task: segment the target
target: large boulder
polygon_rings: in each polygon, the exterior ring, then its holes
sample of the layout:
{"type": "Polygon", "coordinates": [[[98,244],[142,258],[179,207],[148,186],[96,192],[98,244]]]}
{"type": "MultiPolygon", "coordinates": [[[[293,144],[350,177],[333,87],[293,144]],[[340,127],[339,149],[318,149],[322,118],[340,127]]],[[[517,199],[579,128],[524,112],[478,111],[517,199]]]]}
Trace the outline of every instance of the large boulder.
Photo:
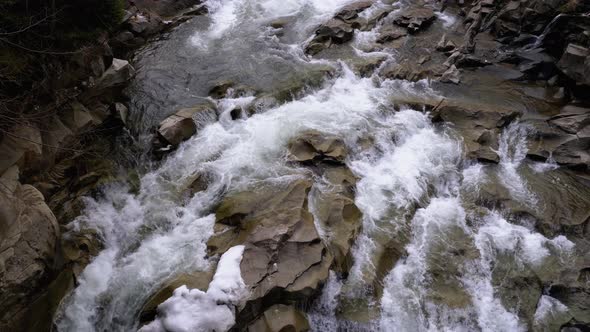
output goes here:
{"type": "Polygon", "coordinates": [[[581,323],[590,324],[590,288],[586,285],[581,285],[577,287],[569,287],[565,285],[552,285],[549,291],[549,295],[564,304],[569,310],[569,312],[575,320],[581,323]]]}
{"type": "Polygon", "coordinates": [[[443,121],[452,124],[455,129],[460,133],[463,138],[466,153],[468,158],[486,162],[499,163],[499,157],[496,151],[498,147],[498,137],[501,128],[506,126],[521,114],[518,111],[506,109],[493,109],[489,107],[481,107],[477,105],[470,105],[462,106],[451,104],[445,104],[434,110],[433,115],[434,121],[443,121]]]}
{"type": "Polygon", "coordinates": [[[316,31],[316,35],[306,48],[306,52],[310,54],[314,54],[318,53],[322,50],[329,47],[333,44],[341,44],[350,41],[354,35],[354,28],[348,23],[339,19],[334,18],[319,27],[316,31]]]}
{"type": "Polygon", "coordinates": [[[528,120],[527,123],[534,128],[534,134],[529,143],[529,154],[532,158],[544,160],[551,157],[555,161],[560,164],[577,169],[588,169],[590,165],[590,109],[572,105],[568,105],[561,110],[560,114],[554,116],[545,121],[528,120]]]}
{"type": "Polygon", "coordinates": [[[469,105],[463,106],[445,102],[444,104],[437,108],[433,115],[435,119],[439,119],[449,123],[453,123],[456,128],[467,128],[480,127],[484,129],[490,129],[501,128],[507,125],[518,116],[520,112],[508,109],[495,109],[478,107],[477,105],[469,105]]]}
{"type": "Polygon", "coordinates": [[[329,47],[333,44],[342,44],[348,42],[353,38],[355,29],[366,29],[369,25],[374,26],[378,20],[382,19],[386,14],[380,13],[375,17],[368,19],[360,18],[358,14],[371,6],[374,3],[371,1],[363,0],[354,2],[345,6],[331,19],[317,28],[314,37],[306,47],[306,53],[312,54],[316,54],[324,49],[329,47]]]}
{"type": "Polygon", "coordinates": [[[564,108],[558,115],[551,117],[548,121],[551,125],[555,126],[569,134],[577,134],[582,132],[582,131],[590,126],[590,109],[572,106],[564,108]]]}
{"type": "Polygon", "coordinates": [[[203,125],[217,120],[217,113],[214,106],[210,104],[205,104],[194,107],[183,109],[168,117],[161,122],[157,130],[158,138],[163,145],[172,145],[174,148],[184,141],[196,134],[198,128],[203,125]]]}
{"type": "Polygon", "coordinates": [[[573,80],[582,84],[590,85],[590,77],[587,76],[587,72],[586,65],[590,58],[590,51],[588,48],[574,44],[569,44],[561,58],[557,64],[558,68],[564,72],[564,74],[573,80]]]}
{"type": "Polygon", "coordinates": [[[416,33],[426,28],[435,21],[436,17],[434,11],[430,8],[422,6],[416,6],[401,11],[398,15],[394,20],[394,23],[399,26],[406,27],[409,33],[416,33]]]}
{"type": "Polygon", "coordinates": [[[94,114],[84,105],[78,101],[72,101],[65,107],[60,114],[60,119],[64,125],[68,127],[72,133],[78,134],[82,134],[94,128],[102,123],[101,119],[94,114]]]}
{"type": "Polygon", "coordinates": [[[289,155],[289,159],[293,161],[304,162],[323,160],[326,160],[338,162],[343,162],[347,155],[347,149],[342,139],[336,136],[324,134],[314,130],[311,130],[303,133],[290,141],[288,145],[289,155]]]}
{"type": "Polygon", "coordinates": [[[56,255],[60,233],[55,217],[45,202],[43,195],[31,185],[24,185],[19,182],[18,167],[14,166],[4,172],[0,178],[0,291],[2,295],[0,299],[0,331],[18,331],[23,329],[24,319],[28,314],[29,305],[39,296],[42,289],[46,287],[52,272],[52,268],[56,262],[56,255]]]}
{"type": "Polygon", "coordinates": [[[313,199],[314,215],[318,226],[323,229],[323,239],[334,259],[334,271],[341,273],[347,273],[353,264],[353,259],[351,255],[351,248],[358,234],[360,233],[362,224],[362,214],[355,204],[354,199],[354,189],[356,182],[356,178],[348,168],[342,166],[340,167],[329,167],[324,170],[322,176],[326,185],[314,191],[313,199]]]}
{"type": "Polygon", "coordinates": [[[248,324],[271,306],[278,303],[293,304],[306,302],[318,292],[322,284],[327,280],[329,268],[332,263],[332,257],[324,246],[315,227],[313,217],[307,209],[307,197],[312,183],[305,179],[298,179],[286,183],[278,184],[270,182],[259,184],[250,190],[230,194],[223,199],[216,213],[217,222],[215,235],[209,240],[208,245],[211,254],[219,254],[236,245],[245,245],[241,266],[242,277],[250,293],[236,320],[241,324],[248,324]]]}
{"type": "Polygon", "coordinates": [[[125,60],[114,58],[111,65],[97,81],[96,81],[94,89],[96,91],[103,89],[106,89],[122,85],[131,79],[135,74],[135,70],[129,62],[125,60]]]}

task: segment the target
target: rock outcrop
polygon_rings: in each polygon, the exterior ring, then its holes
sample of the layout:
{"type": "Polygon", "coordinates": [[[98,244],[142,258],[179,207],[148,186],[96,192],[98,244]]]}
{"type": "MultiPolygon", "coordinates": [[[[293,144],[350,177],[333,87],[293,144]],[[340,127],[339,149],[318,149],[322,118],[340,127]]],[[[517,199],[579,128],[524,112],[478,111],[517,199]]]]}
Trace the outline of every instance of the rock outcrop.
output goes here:
{"type": "Polygon", "coordinates": [[[241,244],[245,245],[241,266],[242,277],[250,292],[248,299],[238,315],[238,322],[246,323],[251,321],[275,303],[294,304],[301,303],[314,296],[328,277],[328,271],[332,263],[333,258],[324,246],[315,227],[312,215],[307,209],[307,198],[312,183],[307,179],[297,179],[290,182],[281,184],[264,183],[257,186],[253,192],[246,191],[228,195],[221,203],[217,210],[216,234],[208,241],[211,254],[223,253],[230,247],[241,244]]]}
{"type": "Polygon", "coordinates": [[[309,54],[316,54],[324,49],[329,47],[333,44],[341,44],[351,40],[355,30],[363,30],[375,24],[379,20],[385,16],[381,13],[375,17],[368,20],[360,18],[358,14],[371,6],[374,2],[364,0],[354,2],[344,7],[330,20],[319,27],[316,31],[313,40],[307,46],[305,51],[309,54]]]}
{"type": "Polygon", "coordinates": [[[158,143],[164,147],[171,145],[172,147],[176,147],[181,143],[197,133],[197,129],[207,124],[217,120],[217,113],[215,107],[209,104],[206,104],[191,108],[182,109],[162,121],[159,125],[157,132],[159,141],[158,143]]]}
{"type": "Polygon", "coordinates": [[[443,121],[452,125],[462,136],[464,140],[466,153],[468,158],[478,160],[484,162],[499,163],[499,157],[497,153],[500,130],[508,125],[520,115],[520,112],[512,110],[490,109],[477,109],[478,105],[467,105],[461,106],[448,104],[445,101],[435,110],[433,115],[434,121],[443,121]]]}
{"type": "Polygon", "coordinates": [[[425,7],[420,7],[416,6],[403,10],[394,20],[394,24],[407,28],[409,33],[416,33],[423,29],[427,28],[436,18],[434,12],[431,8],[425,7]]]}
{"type": "Polygon", "coordinates": [[[343,162],[347,155],[346,147],[341,139],[337,137],[326,135],[316,131],[308,131],[290,141],[288,147],[290,160],[299,162],[324,161],[343,162]]]}
{"type": "Polygon", "coordinates": [[[43,195],[31,185],[19,183],[19,170],[17,166],[13,166],[4,171],[0,179],[0,291],[2,295],[0,302],[1,313],[0,318],[0,330],[13,331],[24,330],[26,323],[21,320],[30,315],[29,309],[36,296],[46,285],[46,280],[51,278],[58,259],[57,255],[60,238],[60,231],[55,217],[45,202],[43,195]]]}

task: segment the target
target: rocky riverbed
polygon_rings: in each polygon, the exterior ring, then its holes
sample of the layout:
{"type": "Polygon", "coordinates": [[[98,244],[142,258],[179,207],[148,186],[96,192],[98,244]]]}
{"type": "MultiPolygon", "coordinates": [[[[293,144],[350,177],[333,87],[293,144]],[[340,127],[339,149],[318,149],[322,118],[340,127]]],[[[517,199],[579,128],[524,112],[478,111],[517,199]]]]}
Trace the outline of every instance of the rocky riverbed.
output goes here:
{"type": "Polygon", "coordinates": [[[92,59],[81,60],[78,91],[46,125],[17,128],[2,140],[0,244],[0,330],[21,331],[522,331],[584,331],[590,328],[590,268],[588,224],[590,217],[590,8],[584,1],[498,0],[452,1],[332,0],[209,0],[199,4],[187,1],[137,1],[129,8],[120,29],[108,37],[92,59]],[[94,159],[74,154],[81,136],[94,159]],[[117,130],[93,131],[116,123],[117,130]]]}

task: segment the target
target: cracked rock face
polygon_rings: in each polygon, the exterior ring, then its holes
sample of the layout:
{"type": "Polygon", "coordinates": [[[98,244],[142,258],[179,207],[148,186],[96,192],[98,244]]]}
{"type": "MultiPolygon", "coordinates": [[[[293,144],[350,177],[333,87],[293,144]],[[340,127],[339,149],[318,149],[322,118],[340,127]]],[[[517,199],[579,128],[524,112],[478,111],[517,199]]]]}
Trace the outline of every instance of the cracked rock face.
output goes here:
{"type": "Polygon", "coordinates": [[[229,247],[240,244],[245,245],[241,266],[242,279],[250,290],[250,295],[239,315],[238,322],[247,322],[252,320],[270,305],[280,299],[292,303],[303,301],[318,291],[320,286],[327,278],[332,258],[324,246],[315,227],[312,215],[307,209],[307,199],[312,183],[306,179],[298,179],[291,182],[277,185],[266,183],[252,190],[228,195],[221,203],[217,211],[217,232],[208,243],[212,254],[222,253],[229,247]]]}
{"type": "Polygon", "coordinates": [[[394,21],[395,24],[404,27],[406,27],[409,33],[416,33],[422,30],[430,25],[436,18],[436,16],[431,8],[423,7],[414,7],[403,11],[394,21]]]}
{"type": "Polygon", "coordinates": [[[59,229],[55,217],[45,202],[43,195],[36,189],[29,185],[22,185],[18,180],[18,167],[14,166],[4,172],[0,179],[0,291],[2,295],[0,299],[0,330],[7,331],[17,327],[10,325],[25,312],[32,302],[31,298],[43,285],[44,280],[51,271],[54,261],[59,235],[59,229]]]}

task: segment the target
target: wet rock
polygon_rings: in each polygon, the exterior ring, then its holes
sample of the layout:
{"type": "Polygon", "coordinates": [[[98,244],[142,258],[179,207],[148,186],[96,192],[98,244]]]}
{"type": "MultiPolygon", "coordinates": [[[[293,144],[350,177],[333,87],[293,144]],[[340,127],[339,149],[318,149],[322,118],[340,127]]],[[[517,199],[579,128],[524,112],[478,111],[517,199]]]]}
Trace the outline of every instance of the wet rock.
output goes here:
{"type": "Polygon", "coordinates": [[[465,146],[466,156],[467,158],[477,160],[486,163],[499,163],[500,158],[497,152],[498,148],[498,129],[487,129],[483,130],[480,128],[475,127],[473,128],[464,128],[461,130],[463,135],[465,146]]]}
{"type": "Polygon", "coordinates": [[[333,44],[342,44],[351,40],[354,35],[354,30],[360,29],[367,26],[368,22],[364,19],[359,19],[358,14],[372,5],[373,1],[357,1],[343,7],[332,19],[321,25],[316,31],[315,35],[311,42],[306,47],[306,53],[314,55],[329,47],[333,44]]]}
{"type": "Polygon", "coordinates": [[[587,169],[590,165],[590,137],[579,138],[573,139],[562,144],[554,150],[552,156],[557,163],[575,168],[580,168],[587,169]]]}
{"type": "Polygon", "coordinates": [[[373,1],[367,0],[360,1],[356,1],[350,4],[346,5],[342,8],[339,11],[334,17],[345,21],[350,21],[357,18],[359,13],[363,11],[373,5],[373,1]]]}
{"type": "Polygon", "coordinates": [[[378,36],[375,42],[382,44],[399,39],[408,35],[407,29],[402,28],[391,25],[384,25],[379,29],[378,36]]]}
{"type": "Polygon", "coordinates": [[[369,16],[360,28],[361,31],[368,31],[373,30],[376,26],[378,22],[379,22],[388,16],[391,11],[390,9],[384,9],[379,9],[372,11],[371,15],[369,16]]]}
{"type": "Polygon", "coordinates": [[[217,120],[217,114],[213,105],[207,104],[202,105],[191,108],[183,109],[168,117],[161,122],[157,131],[158,136],[164,145],[171,145],[175,147],[195,134],[200,126],[207,123],[213,122],[217,120]]]}
{"type": "Polygon", "coordinates": [[[582,131],[587,127],[590,126],[590,109],[578,108],[581,113],[560,114],[549,119],[548,122],[552,125],[557,127],[567,133],[572,134],[576,134],[582,131]]]}
{"type": "Polygon", "coordinates": [[[467,158],[489,163],[498,163],[500,160],[497,152],[498,146],[498,139],[499,129],[507,125],[515,119],[520,113],[514,110],[482,108],[477,105],[464,105],[460,106],[451,104],[447,105],[443,104],[434,111],[433,118],[434,121],[444,121],[452,124],[456,131],[460,134],[463,139],[467,158]]]}
{"type": "Polygon", "coordinates": [[[347,42],[351,40],[354,34],[354,28],[348,23],[339,19],[332,19],[321,26],[316,32],[316,37],[314,38],[314,42],[320,42],[324,43],[328,42],[328,46],[332,43],[341,44],[347,42]]]}
{"type": "Polygon", "coordinates": [[[561,58],[557,64],[558,67],[562,72],[573,80],[582,84],[590,84],[590,78],[588,78],[588,73],[586,65],[590,58],[590,49],[574,44],[569,44],[561,58]]]}
{"type": "Polygon", "coordinates": [[[320,239],[311,214],[307,210],[307,199],[311,184],[308,180],[299,179],[286,183],[274,184],[270,182],[260,184],[248,191],[230,194],[223,199],[216,213],[217,224],[215,235],[208,241],[208,247],[211,254],[221,253],[235,245],[244,244],[245,248],[241,263],[242,278],[250,290],[250,294],[245,304],[240,310],[237,321],[246,325],[276,303],[293,304],[304,302],[316,294],[327,278],[332,259],[320,239]]]}
{"type": "Polygon", "coordinates": [[[518,66],[518,70],[524,74],[524,78],[535,79],[547,79],[553,77],[556,73],[555,58],[545,52],[541,49],[537,48],[538,49],[528,49],[515,52],[509,62],[515,62],[518,66]]]}
{"type": "Polygon", "coordinates": [[[428,27],[437,18],[433,10],[429,8],[425,7],[414,7],[402,11],[394,21],[395,24],[407,28],[409,33],[416,33],[428,27]]]}
{"type": "Polygon", "coordinates": [[[480,147],[476,150],[470,151],[467,153],[467,157],[471,159],[475,159],[481,162],[496,163],[496,164],[500,162],[500,158],[498,154],[489,147],[480,147]]]}
{"type": "Polygon", "coordinates": [[[206,174],[197,174],[195,180],[194,179],[188,188],[188,193],[190,197],[194,196],[195,194],[206,190],[207,189],[210,182],[209,176],[206,174]]]}
{"type": "Polygon", "coordinates": [[[529,150],[528,154],[532,159],[546,160],[551,156],[557,163],[567,166],[571,168],[583,170],[589,168],[590,156],[589,152],[590,146],[590,123],[589,114],[587,109],[570,105],[565,107],[560,114],[552,117],[545,122],[533,121],[527,121],[534,129],[535,134],[529,142],[529,150]]]}
{"type": "Polygon", "coordinates": [[[0,176],[0,291],[2,295],[0,302],[0,329],[9,331],[11,326],[19,330],[16,319],[23,318],[16,315],[22,311],[25,311],[32,301],[40,295],[40,291],[44,288],[55,264],[56,254],[60,233],[55,217],[45,202],[41,193],[32,186],[19,183],[19,168],[13,165],[0,176]]]}
{"type": "Polygon", "coordinates": [[[64,259],[69,263],[72,263],[73,269],[72,273],[77,276],[92,259],[97,256],[104,247],[99,235],[97,231],[92,229],[83,229],[75,233],[66,233],[61,240],[63,255],[64,259]]]}
{"type": "Polygon", "coordinates": [[[453,123],[458,128],[472,128],[479,127],[483,129],[490,129],[501,128],[507,125],[520,115],[520,112],[515,110],[482,108],[477,105],[467,105],[463,106],[450,104],[443,104],[433,114],[435,120],[440,120],[453,123]]]}
{"type": "Polygon", "coordinates": [[[326,135],[316,131],[308,131],[293,139],[288,143],[289,157],[290,160],[300,162],[305,162],[321,160],[325,160],[339,162],[343,162],[347,155],[347,149],[342,139],[335,136],[326,135]]]}
{"type": "Polygon", "coordinates": [[[249,332],[284,332],[288,331],[295,332],[302,332],[309,331],[310,327],[305,315],[305,314],[291,306],[281,305],[283,304],[274,305],[264,312],[262,316],[249,326],[247,330],[249,332]]]}
{"type": "Polygon", "coordinates": [[[355,59],[352,65],[354,70],[359,73],[363,77],[370,77],[375,71],[387,58],[386,56],[369,56],[365,57],[361,57],[360,59],[355,59]]]}
{"type": "Polygon", "coordinates": [[[223,82],[218,82],[215,86],[210,89],[209,94],[212,98],[219,99],[226,97],[229,89],[233,88],[235,84],[233,82],[229,81],[221,81],[223,82]]]}
{"type": "Polygon", "coordinates": [[[418,59],[417,63],[407,60],[402,61],[398,63],[389,63],[383,66],[380,72],[380,76],[385,78],[406,80],[414,82],[424,79],[440,76],[446,69],[441,66],[434,64],[431,66],[424,66],[419,63],[422,59],[418,59]]]}
{"type": "Polygon", "coordinates": [[[315,190],[313,196],[314,215],[318,224],[324,231],[323,239],[334,259],[334,270],[340,273],[347,273],[351,267],[353,262],[350,250],[357,236],[360,232],[362,224],[362,214],[355,204],[353,192],[356,181],[356,179],[350,170],[345,167],[329,167],[323,173],[323,177],[327,183],[329,189],[315,190]]]}
{"type": "Polygon", "coordinates": [[[590,323],[590,290],[586,287],[568,287],[564,285],[552,285],[549,290],[549,295],[558,300],[566,306],[568,307],[570,313],[576,321],[583,322],[587,324],[590,323]]]}
{"type": "Polygon", "coordinates": [[[458,68],[474,68],[487,66],[492,64],[492,63],[484,59],[482,59],[473,55],[465,55],[456,59],[455,64],[458,68]]]}

